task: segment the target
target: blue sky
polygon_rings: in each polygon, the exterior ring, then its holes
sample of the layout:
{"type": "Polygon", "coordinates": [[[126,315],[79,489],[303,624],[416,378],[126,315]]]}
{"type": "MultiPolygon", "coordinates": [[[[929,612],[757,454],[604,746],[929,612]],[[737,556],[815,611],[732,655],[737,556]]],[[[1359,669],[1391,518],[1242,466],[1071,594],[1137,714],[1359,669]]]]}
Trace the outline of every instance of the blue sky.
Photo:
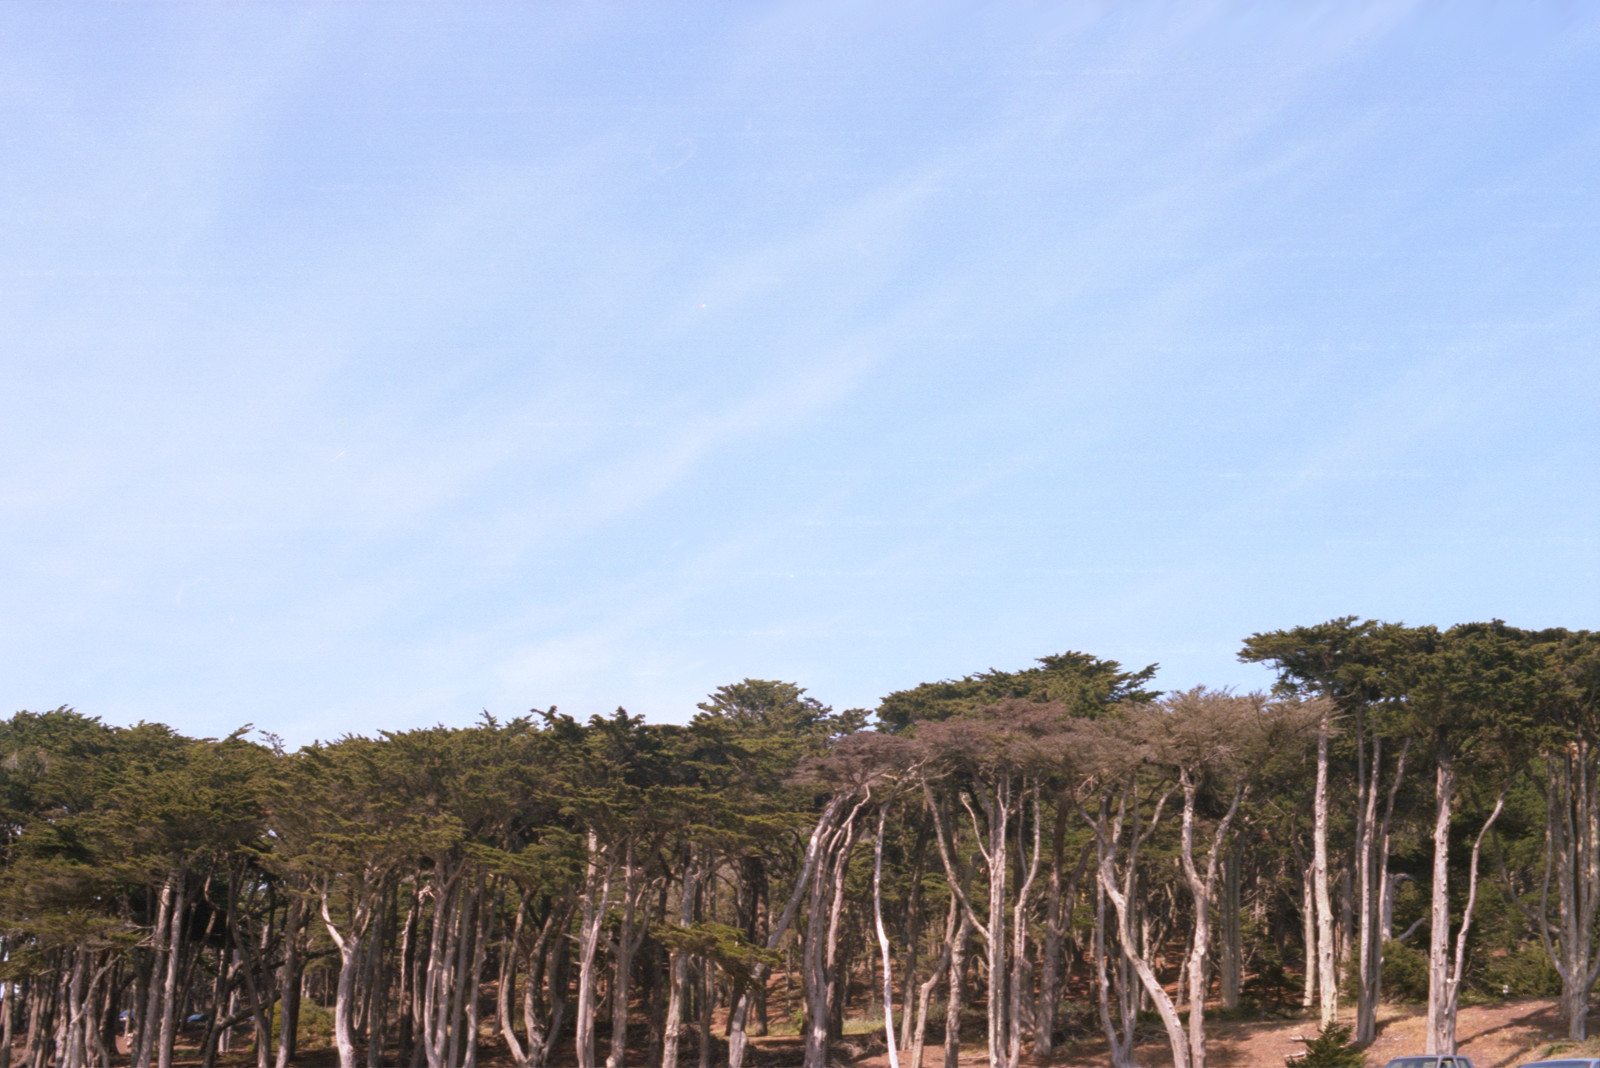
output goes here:
{"type": "Polygon", "coordinates": [[[581,717],[623,705],[656,721],[683,720],[709,689],[746,677],[794,680],[834,707],[872,706],[888,691],[1073,649],[1161,670],[1161,684],[1263,686],[1267,674],[1234,661],[1244,635],[1348,614],[1439,625],[1498,616],[1524,626],[1599,627],[1600,17],[1575,4],[684,4],[28,4],[0,6],[0,690],[7,710],[71,705],[116,723],[149,718],[212,736],[250,721],[297,742],[557,706],[581,717]]]}

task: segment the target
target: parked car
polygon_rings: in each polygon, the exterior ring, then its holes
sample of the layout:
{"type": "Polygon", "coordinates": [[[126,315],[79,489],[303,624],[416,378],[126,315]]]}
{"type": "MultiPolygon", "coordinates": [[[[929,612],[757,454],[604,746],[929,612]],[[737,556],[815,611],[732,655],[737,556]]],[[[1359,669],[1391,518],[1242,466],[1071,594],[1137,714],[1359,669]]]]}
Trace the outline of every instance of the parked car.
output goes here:
{"type": "Polygon", "coordinates": [[[1410,1056],[1394,1058],[1384,1068],[1474,1068],[1469,1058],[1458,1055],[1428,1055],[1424,1056],[1410,1056]]]}
{"type": "Polygon", "coordinates": [[[1521,1068],[1600,1068],[1600,1058],[1562,1058],[1527,1063],[1521,1068]]]}

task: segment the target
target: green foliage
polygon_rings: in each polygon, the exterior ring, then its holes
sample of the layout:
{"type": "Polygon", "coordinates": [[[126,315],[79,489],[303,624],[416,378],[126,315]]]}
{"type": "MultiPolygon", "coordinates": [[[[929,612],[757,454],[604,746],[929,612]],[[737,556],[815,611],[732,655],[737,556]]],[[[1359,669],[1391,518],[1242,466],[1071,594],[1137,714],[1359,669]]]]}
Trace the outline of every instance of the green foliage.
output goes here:
{"type": "Polygon", "coordinates": [[[1540,943],[1528,940],[1507,953],[1493,954],[1482,960],[1472,974],[1472,986],[1475,991],[1490,998],[1508,997],[1519,998],[1555,997],[1561,993],[1561,980],[1540,943]]]}
{"type": "Polygon", "coordinates": [[[777,965],[784,959],[780,953],[754,945],[742,930],[717,922],[707,921],[684,926],[668,923],[658,930],[656,937],[670,948],[681,950],[712,960],[731,976],[743,978],[749,976],[756,964],[777,965]]]}
{"type": "Polygon", "coordinates": [[[1289,1057],[1285,1063],[1290,1068],[1364,1068],[1365,1060],[1362,1051],[1351,1042],[1351,1028],[1336,1022],[1330,1023],[1322,1029],[1316,1038],[1307,1041],[1305,1053],[1289,1057]]]}
{"type": "Polygon", "coordinates": [[[1070,652],[1039,658],[1040,666],[1010,673],[994,669],[955,680],[927,683],[885,696],[876,713],[881,729],[892,732],[909,730],[916,722],[941,720],[973,713],[979,709],[1012,701],[1060,705],[1073,716],[1094,716],[1122,701],[1152,701],[1159,693],[1145,688],[1155,675],[1157,664],[1126,672],[1116,660],[1104,660],[1082,653],[1070,652]]]}
{"type": "Polygon", "coordinates": [[[1426,1000],[1428,993],[1429,974],[1427,954],[1404,943],[1389,941],[1384,944],[1383,953],[1382,986],[1386,999],[1397,1002],[1417,1002],[1426,1000]]]}

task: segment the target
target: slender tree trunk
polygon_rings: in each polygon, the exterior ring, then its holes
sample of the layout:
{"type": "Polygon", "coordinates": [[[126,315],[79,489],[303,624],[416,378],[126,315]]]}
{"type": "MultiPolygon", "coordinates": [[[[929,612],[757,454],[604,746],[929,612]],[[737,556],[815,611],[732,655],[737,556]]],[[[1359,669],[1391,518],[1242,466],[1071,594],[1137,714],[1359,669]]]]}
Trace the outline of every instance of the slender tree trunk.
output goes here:
{"type": "Polygon", "coordinates": [[[600,941],[601,929],[609,904],[615,860],[600,844],[597,833],[591,829],[588,833],[588,864],[581,904],[578,998],[576,1024],[578,1068],[595,1068],[596,1060],[594,1027],[596,1012],[595,996],[596,956],[600,941]]]}
{"type": "Polygon", "coordinates": [[[927,825],[921,822],[917,829],[910,867],[910,885],[902,932],[904,948],[902,988],[904,992],[901,1016],[899,1049],[908,1050],[912,1043],[913,1013],[913,999],[910,992],[917,981],[922,926],[922,885],[925,868],[927,840],[927,825]]]}
{"type": "Polygon", "coordinates": [[[1436,762],[1436,817],[1433,838],[1434,855],[1431,903],[1429,969],[1429,993],[1425,1050],[1426,1054],[1449,1055],[1454,1053],[1454,1025],[1449,987],[1449,929],[1448,866],[1449,832],[1453,802],[1455,771],[1453,761],[1442,754],[1436,762]]]}
{"type": "Polygon", "coordinates": [[[7,979],[0,983],[0,1068],[10,1068],[11,1049],[14,1038],[13,1029],[15,979],[7,979]]]}
{"type": "MultiPolygon", "coordinates": [[[[784,912],[769,933],[766,948],[774,951],[791,924],[812,880],[816,875],[823,845],[832,832],[834,824],[844,806],[855,796],[851,793],[840,793],[830,800],[819,817],[808,840],[807,851],[784,912]]],[[[745,1024],[751,996],[748,991],[729,1007],[728,1045],[729,1068],[741,1068],[748,1042],[745,1024]]],[[[764,984],[768,970],[766,964],[757,964],[752,970],[750,985],[764,984]]]]}
{"type": "Polygon", "coordinates": [[[961,1037],[962,1018],[965,1001],[965,978],[967,962],[967,949],[973,927],[969,909],[963,906],[961,924],[951,947],[947,996],[943,1068],[958,1068],[961,1037]]]}
{"type": "Polygon", "coordinates": [[[362,961],[363,935],[366,922],[365,904],[359,900],[360,891],[352,889],[351,910],[347,929],[341,931],[330,914],[328,889],[325,885],[320,894],[320,907],[324,925],[340,956],[340,965],[335,996],[335,1043],[341,1068],[355,1068],[356,1062],[353,1017],[355,986],[362,961]]]}
{"type": "Polygon", "coordinates": [[[148,1068],[160,1018],[162,985],[159,980],[160,967],[169,949],[169,930],[172,920],[172,901],[179,873],[175,870],[169,873],[163,884],[158,898],[154,931],[151,943],[151,957],[146,988],[146,999],[137,1036],[137,1049],[132,1058],[135,1068],[148,1068]]]}
{"type": "Polygon", "coordinates": [[[1445,1011],[1443,1015],[1444,1029],[1440,1040],[1441,1046],[1449,1052],[1455,1052],[1455,1029],[1460,983],[1463,976],[1467,938],[1471,925],[1475,906],[1479,874],[1478,865],[1483,841],[1503,810],[1506,790],[1502,789],[1491,812],[1476,838],[1470,855],[1468,893],[1447,981],[1445,1011]]]}
{"type": "Polygon", "coordinates": [[[1224,856],[1221,885],[1221,900],[1218,908],[1219,930],[1219,1004],[1224,1011],[1233,1012],[1239,1009],[1243,967],[1241,888],[1242,870],[1242,858],[1238,848],[1230,848],[1224,856]]]}
{"type": "Polygon", "coordinates": [[[1120,1028],[1112,1012],[1111,981],[1107,966],[1107,897],[1097,877],[1095,891],[1096,907],[1091,949],[1094,967],[1096,1003],[1103,1031],[1107,1038],[1112,1068],[1129,1068],[1132,1064],[1132,1035],[1124,1030],[1129,1013],[1123,991],[1119,988],[1117,1004],[1124,1026],[1120,1028]]]}
{"type": "Polygon", "coordinates": [[[178,985],[182,956],[187,883],[186,871],[179,871],[172,899],[172,918],[168,927],[169,946],[166,958],[166,972],[162,987],[162,1008],[158,1058],[158,1068],[171,1068],[176,1031],[178,1006],[178,985]]]}
{"type": "Polygon", "coordinates": [[[1328,847],[1329,802],[1328,798],[1329,742],[1332,729],[1332,707],[1330,702],[1324,706],[1317,736],[1317,761],[1314,799],[1313,858],[1313,877],[1317,922],[1317,956],[1320,1023],[1325,1028],[1336,1019],[1338,986],[1336,967],[1334,929],[1335,920],[1330,893],[1328,847]]]}
{"type": "Polygon", "coordinates": [[[1051,859],[1045,911],[1044,936],[1041,957],[1037,1001],[1035,1012],[1034,1056],[1041,1059],[1049,1056],[1053,1048],[1054,1025],[1058,1007],[1061,964],[1063,890],[1062,875],[1065,838],[1066,812],[1058,801],[1053,824],[1051,859]]]}
{"type": "Polygon", "coordinates": [[[959,903],[952,893],[949,900],[941,955],[928,977],[919,987],[916,1012],[916,1019],[908,1061],[908,1068],[922,1068],[929,1008],[933,991],[941,980],[946,980],[960,915],[959,903]]]}
{"type": "MultiPolygon", "coordinates": [[[[663,1032],[661,1068],[678,1068],[679,1045],[683,1022],[689,963],[687,949],[676,947],[670,951],[669,965],[670,981],[668,1005],[663,1032]]],[[[688,848],[679,911],[679,927],[687,928],[694,920],[693,909],[699,877],[694,848],[691,844],[688,848]]]]}
{"type": "Polygon", "coordinates": [[[1124,876],[1129,878],[1136,868],[1138,843],[1159,821],[1161,810],[1171,793],[1170,787],[1158,802],[1149,824],[1141,834],[1137,817],[1138,798],[1135,785],[1130,781],[1116,817],[1110,818],[1108,799],[1103,799],[1096,833],[1103,843],[1098,873],[1098,879],[1117,917],[1117,931],[1123,957],[1136,974],[1147,997],[1161,1018],[1169,1040],[1175,1068],[1192,1068],[1188,1037],[1172,1000],[1155,974],[1147,955],[1154,949],[1142,949],[1133,925],[1134,902],[1130,893],[1117,885],[1116,858],[1126,809],[1129,813],[1131,826],[1124,876]]]}
{"type": "Polygon", "coordinates": [[[874,847],[873,904],[875,928],[881,956],[882,978],[882,999],[888,1062],[889,1068],[899,1068],[893,1009],[892,958],[889,938],[883,921],[881,885],[882,881],[883,835],[889,806],[886,801],[880,808],[874,847]]]}
{"type": "Polygon", "coordinates": [[[461,1065],[462,1061],[465,1033],[464,1017],[470,979],[470,970],[480,895],[481,883],[463,884],[462,905],[455,917],[454,930],[451,935],[455,949],[451,967],[452,980],[448,1002],[448,1065],[461,1065]]]}
{"type": "Polygon", "coordinates": [[[1302,911],[1304,958],[1302,1002],[1302,1010],[1309,1011],[1316,1002],[1318,967],[1318,933],[1315,897],[1315,872],[1314,865],[1307,864],[1303,870],[1302,885],[1302,911]]]}
{"type": "MultiPolygon", "coordinates": [[[[1022,1014],[1027,1002],[1024,992],[1028,956],[1026,952],[1027,923],[1026,917],[1032,889],[1039,869],[1041,853],[1042,817],[1037,785],[1032,789],[1033,843],[1031,860],[1019,883],[1012,918],[1012,936],[1011,969],[1007,994],[1009,1013],[1007,1044],[1004,1054],[1003,1068],[1016,1068],[1020,1061],[1023,1023],[1022,1014]]],[[[1018,847],[1019,863],[1023,853],[1021,815],[1019,808],[1018,847]]]]}
{"type": "Polygon", "coordinates": [[[284,933],[285,956],[279,974],[279,1038],[275,1064],[277,1068],[286,1068],[296,1052],[301,968],[299,949],[301,927],[303,923],[304,901],[297,895],[290,900],[284,933]]]}
{"type": "Polygon", "coordinates": [[[615,949],[612,990],[612,1028],[606,1068],[624,1068],[628,1035],[628,1014],[634,956],[648,925],[639,922],[639,907],[642,896],[648,888],[641,867],[635,863],[634,844],[631,838],[626,844],[624,854],[622,911],[615,949]]]}
{"type": "Polygon", "coordinates": [[[524,1068],[529,1058],[516,1033],[511,1014],[511,1004],[515,994],[516,966],[528,904],[528,896],[524,893],[520,897],[510,937],[501,949],[496,988],[496,1023],[501,1038],[518,1068],[524,1068]]]}

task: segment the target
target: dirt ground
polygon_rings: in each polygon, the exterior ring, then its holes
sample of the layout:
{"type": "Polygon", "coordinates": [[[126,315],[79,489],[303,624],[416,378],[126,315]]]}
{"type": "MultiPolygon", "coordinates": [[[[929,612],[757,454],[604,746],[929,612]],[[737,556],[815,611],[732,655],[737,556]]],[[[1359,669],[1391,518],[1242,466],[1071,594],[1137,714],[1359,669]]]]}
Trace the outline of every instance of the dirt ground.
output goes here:
{"type": "MultiPolygon", "coordinates": [[[[1458,1018],[1459,1052],[1470,1058],[1476,1068],[1513,1068],[1536,1058],[1561,1033],[1554,1000],[1530,1000],[1461,1008],[1458,1018]]],[[[1317,1033],[1314,1020],[1260,1022],[1219,1022],[1207,1028],[1210,1035],[1208,1065],[1218,1068],[1281,1068],[1288,1057],[1304,1050],[1300,1037],[1317,1033]]],[[[1420,1006],[1383,1006],[1380,1011],[1379,1036],[1367,1055],[1368,1067],[1380,1068],[1392,1057],[1423,1052],[1424,1015],[1420,1006]]],[[[1024,1058],[1024,1064],[1062,1068],[1102,1068],[1107,1063],[1104,1042],[1065,1048],[1044,1063],[1024,1058]]],[[[1147,1068],[1162,1068],[1172,1063],[1164,1035],[1157,1029],[1137,1049],[1139,1064],[1147,1068]]],[[[963,1049],[963,1063],[982,1064],[982,1046],[963,1049]]],[[[860,1068],[887,1068],[887,1057],[879,1056],[854,1062],[860,1068]]],[[[943,1054],[931,1049],[923,1068],[937,1068],[943,1054]]]]}
{"type": "MultiPolygon", "coordinates": [[[[1476,1068],[1514,1068],[1545,1055],[1561,1031],[1554,1000],[1527,1000],[1461,1008],[1458,1019],[1459,1051],[1470,1058],[1476,1068]]],[[[1288,1057],[1303,1051],[1301,1037],[1314,1035],[1317,1026],[1312,1020],[1220,1021],[1209,1022],[1209,1068],[1281,1068],[1288,1057]]],[[[1424,1013],[1421,1006],[1383,1006],[1380,1010],[1378,1039],[1366,1055],[1368,1068],[1381,1068],[1393,1057],[1423,1052],[1424,1013]]],[[[1024,1056],[1023,1064],[1035,1068],[1103,1068],[1107,1063],[1105,1042],[1086,1040],[1060,1049],[1045,1062],[1024,1056]]],[[[799,1065],[801,1043],[797,1037],[754,1038],[751,1062],[756,1065],[799,1065]]],[[[1141,1068],[1170,1068],[1171,1060],[1163,1031],[1157,1028],[1142,1032],[1137,1054],[1141,1068]]],[[[333,1051],[319,1048],[294,1062],[303,1068],[320,1068],[337,1064],[333,1051]]],[[[217,1063],[226,1068],[253,1068],[253,1057],[242,1051],[220,1056],[217,1063]]],[[[982,1044],[969,1043],[962,1049],[962,1063],[977,1068],[985,1062],[982,1044]]],[[[487,1044],[478,1062],[485,1067],[510,1063],[503,1050],[487,1044]]],[[[851,1068],[888,1068],[887,1056],[880,1054],[849,1062],[851,1068]]],[[[942,1063],[942,1045],[927,1049],[923,1068],[938,1068],[942,1063]]],[[[178,1065],[197,1065],[194,1050],[179,1048],[175,1060],[178,1065]]],[[[630,1051],[629,1065],[644,1065],[642,1050],[630,1051]]],[[[1591,1019],[1590,1033],[1600,1032],[1600,1020],[1591,1019]]],[[[685,1065],[696,1061],[691,1051],[682,1058],[685,1065]]],[[[570,1056],[555,1063],[570,1065],[570,1056]]],[[[1600,1056],[1600,1050],[1592,1050],[1588,1056],[1600,1056]]]]}

